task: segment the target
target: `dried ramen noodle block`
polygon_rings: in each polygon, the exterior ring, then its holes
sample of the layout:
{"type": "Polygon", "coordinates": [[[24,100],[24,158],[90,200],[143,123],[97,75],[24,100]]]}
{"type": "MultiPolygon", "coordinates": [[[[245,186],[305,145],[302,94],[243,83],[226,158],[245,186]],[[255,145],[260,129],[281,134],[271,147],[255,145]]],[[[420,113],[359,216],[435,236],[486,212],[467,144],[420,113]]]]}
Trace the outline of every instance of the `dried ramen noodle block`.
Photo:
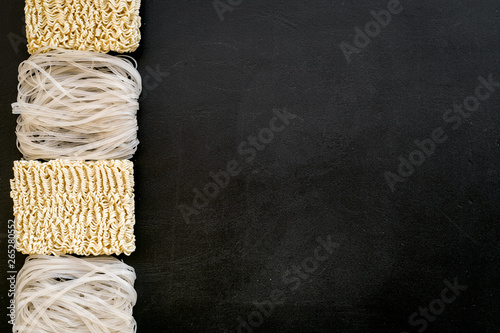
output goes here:
{"type": "Polygon", "coordinates": [[[24,254],[75,254],[80,255],[123,254],[130,255],[135,249],[134,223],[135,225],[133,162],[125,160],[77,161],[54,160],[44,163],[37,161],[14,161],[14,177],[11,181],[11,195],[14,205],[16,249],[24,254]]]}
{"type": "Polygon", "coordinates": [[[25,7],[26,32],[28,43],[28,52],[32,54],[43,47],[60,47],[68,49],[104,52],[115,51],[121,53],[134,51],[139,47],[141,19],[139,14],[140,0],[26,0],[25,7]]]}
{"type": "Polygon", "coordinates": [[[16,319],[12,331],[17,333],[40,332],[61,332],[72,333],[89,332],[132,333],[136,332],[136,322],[133,317],[132,312],[137,299],[137,294],[134,288],[136,276],[134,269],[116,258],[103,256],[95,257],[78,258],[67,255],[57,257],[41,255],[35,255],[27,258],[23,267],[18,273],[15,291],[16,319]]]}

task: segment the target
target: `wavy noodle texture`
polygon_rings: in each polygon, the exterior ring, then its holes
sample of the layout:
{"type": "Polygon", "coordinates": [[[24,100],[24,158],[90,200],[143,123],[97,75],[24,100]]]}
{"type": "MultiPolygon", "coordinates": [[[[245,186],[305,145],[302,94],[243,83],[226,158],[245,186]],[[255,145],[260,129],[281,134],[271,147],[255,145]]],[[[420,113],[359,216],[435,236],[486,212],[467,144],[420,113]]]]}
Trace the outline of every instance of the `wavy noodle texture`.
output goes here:
{"type": "Polygon", "coordinates": [[[77,161],[54,160],[46,163],[35,161],[14,161],[14,177],[11,181],[11,195],[14,205],[16,249],[24,254],[76,254],[81,255],[122,254],[130,255],[135,249],[134,223],[135,225],[133,184],[133,162],[126,160],[116,160],[88,162],[77,161]]]}
{"type": "Polygon", "coordinates": [[[115,51],[121,53],[134,51],[138,48],[141,37],[140,33],[141,19],[139,13],[141,1],[137,0],[25,0],[25,9],[26,32],[28,43],[28,52],[32,54],[43,47],[61,47],[69,49],[103,52],[115,51]]]}
{"type": "Polygon", "coordinates": [[[100,257],[78,258],[70,256],[55,257],[40,255],[35,255],[27,258],[23,267],[18,273],[15,291],[16,317],[12,332],[21,333],[53,333],[57,332],[78,333],[85,332],[132,333],[136,332],[136,323],[132,315],[133,307],[136,303],[137,295],[134,286],[136,275],[134,269],[114,257],[100,257]]]}
{"type": "Polygon", "coordinates": [[[18,101],[12,105],[14,114],[19,114],[16,132],[18,147],[26,160],[39,159],[43,160],[60,159],[85,160],[114,159],[127,159],[132,157],[136,150],[139,142],[137,138],[137,113],[139,106],[138,99],[142,88],[141,77],[134,64],[124,56],[119,57],[93,52],[57,49],[33,55],[19,66],[18,101]]]}

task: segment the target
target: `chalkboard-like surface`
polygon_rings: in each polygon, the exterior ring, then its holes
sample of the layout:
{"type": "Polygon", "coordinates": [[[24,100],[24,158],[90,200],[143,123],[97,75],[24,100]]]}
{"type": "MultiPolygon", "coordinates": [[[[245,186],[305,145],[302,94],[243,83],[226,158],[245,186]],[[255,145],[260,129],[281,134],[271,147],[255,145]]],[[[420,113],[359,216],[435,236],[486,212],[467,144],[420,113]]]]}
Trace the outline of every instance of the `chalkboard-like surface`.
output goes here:
{"type": "MultiPolygon", "coordinates": [[[[137,60],[144,87],[138,119],[141,144],[134,158],[136,179],[137,252],[123,259],[137,270],[138,302],[134,310],[139,332],[499,332],[500,304],[500,132],[499,1],[474,1],[315,1],[279,0],[161,1],[145,0],[142,6],[142,45],[132,56],[137,60]]],[[[2,318],[0,331],[9,332],[8,309],[7,225],[13,214],[8,182],[12,175],[12,161],[22,158],[15,145],[16,120],[9,105],[16,99],[17,65],[28,57],[23,38],[23,1],[4,2],[0,22],[0,138],[0,243],[2,318]]],[[[15,270],[21,269],[24,257],[17,255],[15,270]]]]}

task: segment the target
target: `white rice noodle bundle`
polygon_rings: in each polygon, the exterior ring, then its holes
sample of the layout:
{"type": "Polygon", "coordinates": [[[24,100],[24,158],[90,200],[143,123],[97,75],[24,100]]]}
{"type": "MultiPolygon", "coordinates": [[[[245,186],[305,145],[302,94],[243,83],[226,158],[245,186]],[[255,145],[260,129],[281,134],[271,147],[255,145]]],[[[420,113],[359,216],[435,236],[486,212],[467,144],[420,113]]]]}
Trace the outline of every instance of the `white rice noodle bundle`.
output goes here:
{"type": "Polygon", "coordinates": [[[136,323],[132,315],[132,311],[137,299],[137,295],[134,286],[136,275],[134,269],[114,257],[106,256],[79,258],[68,255],[59,256],[33,255],[27,258],[25,264],[18,274],[15,291],[16,317],[12,332],[25,333],[59,332],[76,333],[84,332],[131,333],[136,332],[136,323]]]}
{"type": "Polygon", "coordinates": [[[38,159],[42,160],[59,159],[82,160],[117,159],[130,159],[136,151],[138,143],[137,134],[137,113],[139,106],[138,100],[142,89],[141,77],[136,68],[135,60],[126,56],[114,56],[95,52],[58,49],[43,49],[20,64],[19,70],[18,101],[12,105],[14,114],[19,114],[16,132],[18,147],[26,160],[38,159]]]}

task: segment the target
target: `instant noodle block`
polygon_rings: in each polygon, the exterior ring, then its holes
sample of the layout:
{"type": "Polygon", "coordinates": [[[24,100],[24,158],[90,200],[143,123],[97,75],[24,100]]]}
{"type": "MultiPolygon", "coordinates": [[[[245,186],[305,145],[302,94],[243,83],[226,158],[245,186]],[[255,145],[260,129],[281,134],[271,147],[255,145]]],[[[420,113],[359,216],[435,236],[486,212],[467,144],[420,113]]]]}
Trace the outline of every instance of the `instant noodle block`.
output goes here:
{"type": "Polygon", "coordinates": [[[24,254],[48,254],[58,255],[65,254],[92,255],[131,254],[135,249],[134,226],[135,222],[133,162],[125,160],[73,161],[65,160],[53,160],[45,163],[37,161],[14,161],[14,177],[11,181],[11,194],[14,204],[16,249],[24,254]]]}
{"type": "Polygon", "coordinates": [[[26,34],[28,42],[28,51],[31,55],[42,47],[60,47],[70,49],[103,52],[115,51],[121,53],[134,51],[139,47],[141,19],[139,14],[140,0],[26,0],[25,7],[26,34]]]}

